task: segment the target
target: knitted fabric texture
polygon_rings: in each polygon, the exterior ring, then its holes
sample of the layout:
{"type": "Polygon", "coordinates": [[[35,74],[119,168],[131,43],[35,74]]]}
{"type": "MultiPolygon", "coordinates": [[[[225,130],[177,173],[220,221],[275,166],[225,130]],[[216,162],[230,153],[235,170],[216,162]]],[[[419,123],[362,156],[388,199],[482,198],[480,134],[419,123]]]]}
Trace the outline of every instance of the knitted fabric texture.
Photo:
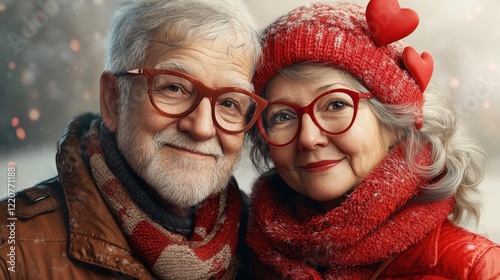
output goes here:
{"type": "Polygon", "coordinates": [[[388,104],[413,106],[415,110],[415,124],[423,123],[422,110],[424,98],[417,83],[405,68],[402,59],[402,53],[405,45],[401,40],[389,45],[377,47],[369,31],[365,15],[365,10],[359,6],[347,3],[334,4],[336,5],[318,4],[299,7],[278,19],[265,29],[264,36],[263,56],[254,77],[255,92],[262,97],[262,90],[266,83],[276,75],[281,68],[302,62],[326,63],[343,70],[349,73],[359,80],[373,95],[383,103],[388,104]]]}
{"type": "MultiPolygon", "coordinates": [[[[443,222],[453,210],[454,198],[433,202],[420,202],[413,199],[428,182],[421,179],[405,160],[401,146],[397,146],[382,162],[346,199],[340,206],[325,213],[317,203],[291,190],[278,175],[262,176],[253,189],[250,208],[251,209],[247,236],[247,242],[259,260],[250,263],[260,279],[369,279],[381,263],[415,244],[443,222]]],[[[430,163],[431,153],[428,148],[416,159],[416,163],[425,166],[430,163]]]]}
{"type": "Polygon", "coordinates": [[[129,242],[133,250],[160,279],[195,279],[218,278],[222,277],[235,257],[239,224],[242,208],[241,197],[235,181],[231,182],[226,190],[217,195],[213,195],[196,207],[195,213],[193,234],[189,238],[166,229],[154,221],[134,203],[121,181],[117,179],[107,166],[99,139],[99,122],[94,122],[84,138],[85,151],[89,160],[92,176],[104,200],[129,242]]]}

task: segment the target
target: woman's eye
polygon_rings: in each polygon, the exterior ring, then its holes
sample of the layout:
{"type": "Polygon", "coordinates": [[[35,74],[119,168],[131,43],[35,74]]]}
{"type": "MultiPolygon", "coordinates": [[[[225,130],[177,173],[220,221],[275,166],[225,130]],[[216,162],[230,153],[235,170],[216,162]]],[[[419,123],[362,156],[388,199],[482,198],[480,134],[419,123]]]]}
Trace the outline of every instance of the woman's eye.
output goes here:
{"type": "Polygon", "coordinates": [[[330,110],[334,110],[336,111],[341,110],[347,106],[349,106],[349,104],[348,103],[341,100],[336,100],[329,103],[327,109],[330,110]]]}
{"type": "Polygon", "coordinates": [[[270,119],[270,124],[281,124],[286,122],[292,120],[292,116],[288,114],[281,112],[282,113],[277,113],[273,115],[270,119]]]}

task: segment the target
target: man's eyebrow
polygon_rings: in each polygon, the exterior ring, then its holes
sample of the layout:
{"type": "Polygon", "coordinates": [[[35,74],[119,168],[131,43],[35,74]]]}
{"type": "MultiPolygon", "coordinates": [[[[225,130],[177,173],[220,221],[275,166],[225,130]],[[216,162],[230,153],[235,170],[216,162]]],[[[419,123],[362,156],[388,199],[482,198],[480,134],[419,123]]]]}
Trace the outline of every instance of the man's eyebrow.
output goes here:
{"type": "Polygon", "coordinates": [[[155,68],[160,69],[164,69],[181,72],[190,75],[192,75],[192,73],[188,67],[184,64],[179,62],[180,61],[172,60],[167,60],[155,65],[155,68]]]}
{"type": "MultiPolygon", "coordinates": [[[[191,76],[193,75],[189,68],[184,64],[178,61],[174,60],[167,60],[155,65],[155,68],[160,69],[164,69],[181,72],[187,74],[191,76]]],[[[254,87],[252,83],[246,80],[241,78],[237,78],[232,82],[231,86],[238,87],[246,90],[252,92],[254,92],[254,87]]]]}
{"type": "Polygon", "coordinates": [[[235,84],[236,86],[246,90],[253,93],[254,91],[254,87],[252,83],[244,79],[239,78],[235,80],[235,84]]]}

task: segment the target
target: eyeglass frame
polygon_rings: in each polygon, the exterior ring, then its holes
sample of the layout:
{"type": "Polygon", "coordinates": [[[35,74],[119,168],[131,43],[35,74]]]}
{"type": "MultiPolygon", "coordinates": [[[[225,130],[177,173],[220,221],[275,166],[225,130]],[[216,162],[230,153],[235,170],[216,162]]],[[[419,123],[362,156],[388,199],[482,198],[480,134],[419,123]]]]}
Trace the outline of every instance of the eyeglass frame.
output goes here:
{"type": "Polygon", "coordinates": [[[190,75],[180,72],[166,69],[146,68],[138,68],[117,74],[116,77],[127,76],[146,76],[148,87],[148,94],[150,102],[157,112],[164,116],[173,118],[187,116],[197,108],[200,103],[205,97],[209,98],[211,105],[211,111],[212,119],[216,127],[222,131],[229,134],[238,134],[247,131],[256,121],[262,111],[267,105],[268,101],[252,92],[238,87],[228,87],[214,88],[207,86],[190,75]],[[163,74],[176,76],[185,79],[193,84],[198,90],[197,97],[189,109],[182,113],[172,114],[165,112],[156,105],[153,95],[153,83],[157,75],[161,75],[163,74]],[[215,103],[219,96],[229,92],[235,92],[247,95],[256,101],[256,108],[251,120],[242,129],[235,131],[227,130],[220,125],[217,120],[215,114],[215,103]]]}
{"type": "Polygon", "coordinates": [[[368,92],[366,93],[353,91],[347,89],[339,88],[326,91],[318,96],[306,106],[301,107],[296,104],[284,101],[268,102],[266,107],[275,104],[279,104],[283,105],[288,106],[294,110],[297,114],[298,123],[297,128],[295,134],[291,139],[291,140],[283,144],[277,144],[270,140],[270,138],[268,137],[262,122],[262,117],[259,117],[257,121],[257,125],[260,133],[266,141],[271,145],[278,147],[283,147],[288,145],[294,141],[300,133],[302,124],[302,118],[304,114],[308,114],[311,118],[314,124],[323,132],[330,135],[339,135],[344,133],[348,131],[353,125],[357,115],[359,104],[360,99],[368,99],[373,98],[372,94],[368,92]],[[345,93],[351,97],[353,101],[354,110],[353,117],[350,124],[343,130],[339,132],[332,133],[324,129],[319,123],[314,112],[314,107],[319,100],[324,96],[334,92],[341,92],[345,93]]]}

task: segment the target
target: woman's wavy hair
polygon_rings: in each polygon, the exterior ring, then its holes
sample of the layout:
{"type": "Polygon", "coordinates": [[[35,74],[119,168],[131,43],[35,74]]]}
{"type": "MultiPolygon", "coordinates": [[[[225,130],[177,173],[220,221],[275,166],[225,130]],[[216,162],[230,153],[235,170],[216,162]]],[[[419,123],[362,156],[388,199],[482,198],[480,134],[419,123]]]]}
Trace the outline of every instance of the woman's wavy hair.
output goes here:
{"type": "MultiPolygon", "coordinates": [[[[464,123],[459,117],[449,91],[431,83],[424,94],[425,102],[423,107],[424,121],[423,127],[418,131],[415,127],[414,122],[415,109],[407,106],[382,104],[377,98],[368,99],[368,102],[376,115],[382,127],[400,136],[400,141],[405,147],[407,158],[411,163],[426,145],[430,144],[432,151],[432,164],[428,166],[413,166],[423,177],[436,179],[432,183],[423,187],[423,193],[417,198],[426,201],[440,200],[455,196],[456,205],[451,218],[455,223],[474,221],[477,226],[479,220],[481,203],[480,202],[481,193],[478,186],[483,177],[486,164],[486,155],[477,141],[472,138],[464,123]]],[[[250,143],[250,158],[256,170],[261,173],[268,172],[273,169],[273,165],[269,150],[269,145],[260,134],[255,125],[251,130],[247,132],[250,143]]],[[[299,63],[280,70],[280,75],[294,79],[310,79],[324,74],[319,67],[310,67],[310,65],[328,66],[327,64],[313,63],[299,63]]],[[[360,82],[348,73],[341,70],[350,86],[361,92],[367,91],[360,82]]],[[[265,97],[266,86],[261,93],[265,97]]]]}

